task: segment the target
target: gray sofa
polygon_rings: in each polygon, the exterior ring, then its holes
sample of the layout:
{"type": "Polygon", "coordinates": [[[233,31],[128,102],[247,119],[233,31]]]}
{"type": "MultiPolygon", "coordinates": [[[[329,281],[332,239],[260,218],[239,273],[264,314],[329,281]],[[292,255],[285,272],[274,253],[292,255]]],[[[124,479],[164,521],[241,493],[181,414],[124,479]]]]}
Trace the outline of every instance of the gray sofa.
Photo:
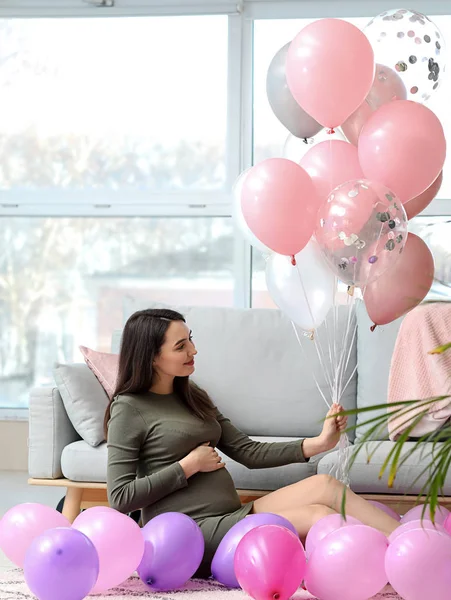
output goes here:
{"type": "MultiPolygon", "coordinates": [[[[184,313],[198,349],[194,379],[208,391],[219,408],[235,424],[254,439],[264,441],[290,440],[319,434],[327,408],[316,383],[330,399],[330,388],[325,380],[324,361],[332,357],[333,348],[326,345],[326,337],[336,332],[336,356],[345,352],[349,359],[344,380],[351,378],[341,401],[346,408],[382,403],[386,400],[390,361],[400,321],[370,332],[370,322],[362,303],[349,315],[347,307],[341,307],[337,314],[331,314],[317,335],[320,352],[309,338],[301,336],[299,344],[290,321],[278,310],[187,307],[174,307],[184,313]],[[344,336],[348,343],[343,346],[344,336]]],[[[82,409],[84,418],[89,420],[101,431],[100,418],[107,401],[105,393],[86,365],[80,364],[75,368],[90,380],[97,389],[68,411],[61,380],[54,388],[32,390],[30,399],[29,467],[30,483],[41,485],[59,485],[70,490],[65,513],[72,519],[80,508],[106,502],[105,488],[107,456],[106,444],[100,439],[87,441],[80,436],[74,422],[82,409]]],[[[412,485],[427,461],[427,453],[417,454],[402,467],[392,488],[387,488],[387,478],[379,479],[379,470],[392,445],[386,431],[380,436],[383,441],[368,465],[366,451],[361,451],[350,473],[351,488],[356,492],[380,498],[393,505],[406,502],[410,505],[424,483],[424,478],[412,485]]],[[[335,473],[339,454],[336,450],[314,458],[308,464],[296,464],[281,468],[250,470],[228,458],[226,464],[238,488],[247,499],[318,473],[335,473]]],[[[136,310],[148,307],[149,303],[130,300],[123,319],[136,310]]],[[[119,351],[120,332],[114,332],[111,352],[119,351]]],[[[445,494],[451,497],[451,475],[445,483],[445,494]]],[[[358,427],[357,438],[365,428],[358,427]]]]}

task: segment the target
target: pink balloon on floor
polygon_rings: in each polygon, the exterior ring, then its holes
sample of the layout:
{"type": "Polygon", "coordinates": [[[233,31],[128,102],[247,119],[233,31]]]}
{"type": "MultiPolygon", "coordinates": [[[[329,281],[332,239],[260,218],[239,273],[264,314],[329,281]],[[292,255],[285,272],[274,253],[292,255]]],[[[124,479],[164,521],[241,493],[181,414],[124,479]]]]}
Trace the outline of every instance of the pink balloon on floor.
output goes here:
{"type": "Polygon", "coordinates": [[[376,501],[372,501],[370,500],[369,502],[381,510],[394,519],[398,521],[402,520],[401,519],[400,515],[395,511],[386,505],[380,502],[376,501]]]}
{"type": "Polygon", "coordinates": [[[237,547],[234,560],[235,572],[239,583],[243,590],[255,600],[287,600],[294,594],[301,584],[306,570],[306,561],[304,549],[298,537],[286,528],[275,525],[265,525],[256,528],[246,534],[237,547]]]}
{"type": "Polygon", "coordinates": [[[316,20],[303,28],[291,43],[287,54],[286,67],[287,83],[294,98],[302,108],[322,125],[333,128],[342,124],[363,102],[372,86],[374,75],[374,54],[371,45],[366,37],[357,27],[346,21],[339,19],[326,18],[316,20]]]}
{"type": "Polygon", "coordinates": [[[345,521],[340,514],[332,514],[322,518],[313,525],[307,534],[305,547],[307,558],[309,558],[320,541],[332,532],[343,527],[357,525],[362,525],[362,522],[350,516],[347,516],[345,521]]]}
{"type": "Polygon", "coordinates": [[[59,527],[70,527],[70,521],[52,507],[36,503],[24,503],[15,506],[6,512],[0,521],[0,547],[9,560],[18,566],[23,568],[26,552],[32,541],[47,530],[59,527]]]}
{"type": "Polygon", "coordinates": [[[234,560],[237,546],[248,532],[257,527],[265,525],[277,525],[285,527],[297,535],[296,529],[288,520],[281,516],[269,513],[260,513],[256,514],[251,514],[234,525],[227,533],[221,541],[215,553],[212,563],[211,569],[213,577],[222,584],[230,588],[238,588],[239,584],[234,569],[234,560]]]}
{"type": "Polygon", "coordinates": [[[409,220],[423,211],[434,199],[437,195],[441,187],[443,180],[443,171],[441,171],[437,179],[420,195],[404,203],[404,207],[409,220]]]}
{"type": "Polygon", "coordinates": [[[437,531],[445,534],[447,533],[446,528],[438,524],[434,524],[430,521],[426,519],[421,520],[412,520],[400,525],[389,537],[389,543],[393,543],[399,536],[409,531],[418,530],[416,529],[437,531]]]}
{"type": "Polygon", "coordinates": [[[446,142],[442,125],[437,116],[425,106],[408,100],[399,100],[384,105],[373,114],[361,131],[358,144],[359,160],[366,178],[382,183],[388,187],[405,203],[425,191],[437,178],[443,167],[446,154],[446,142]]]}
{"type": "Polygon", "coordinates": [[[331,139],[320,143],[312,147],[301,160],[300,164],[310,176],[316,188],[320,202],[324,202],[332,191],[336,187],[348,181],[363,178],[363,173],[359,162],[358,153],[356,147],[349,143],[344,141],[336,140],[331,139]]]}
{"type": "Polygon", "coordinates": [[[387,578],[384,567],[385,555],[388,545],[388,539],[382,533],[375,529],[362,525],[354,525],[341,528],[329,534],[319,542],[309,559],[305,579],[306,588],[314,596],[323,600],[367,600],[381,591],[387,585],[387,578]]]}
{"type": "Polygon", "coordinates": [[[448,534],[451,535],[451,514],[447,516],[444,526],[445,529],[448,534]]]}
{"type": "Polygon", "coordinates": [[[298,253],[309,241],[313,232],[319,201],[315,187],[310,177],[302,167],[289,160],[281,158],[274,158],[265,160],[250,168],[243,182],[241,192],[241,201],[242,213],[247,224],[254,235],[266,246],[278,253],[290,256],[298,253]]]}
{"type": "Polygon", "coordinates": [[[451,587],[451,537],[437,531],[417,529],[400,535],[390,544],[385,556],[385,567],[389,583],[404,600],[424,600],[428,598],[435,600],[449,600],[451,587]]]}
{"type": "Polygon", "coordinates": [[[88,509],[80,514],[73,523],[73,528],[83,533],[90,539],[97,551],[99,558],[99,576],[91,593],[100,593],[122,583],[134,572],[140,563],[144,552],[144,539],[140,527],[129,517],[117,511],[93,510],[88,509]]]}
{"type": "MultiPolygon", "coordinates": [[[[431,513],[430,508],[431,507],[427,506],[423,517],[424,505],[418,505],[410,510],[402,517],[401,522],[402,524],[410,522],[410,521],[427,520],[431,521],[431,513]]],[[[442,526],[444,526],[445,523],[450,514],[450,511],[444,507],[440,506],[441,507],[437,507],[434,518],[434,522],[442,526]]]]}

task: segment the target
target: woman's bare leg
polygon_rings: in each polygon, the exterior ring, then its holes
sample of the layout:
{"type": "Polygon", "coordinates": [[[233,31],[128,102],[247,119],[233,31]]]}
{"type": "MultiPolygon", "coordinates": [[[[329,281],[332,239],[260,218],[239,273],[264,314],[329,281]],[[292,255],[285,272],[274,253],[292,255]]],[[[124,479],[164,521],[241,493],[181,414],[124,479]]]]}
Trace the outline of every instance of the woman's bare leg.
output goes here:
{"type": "MultiPolygon", "coordinates": [[[[331,509],[335,512],[340,513],[341,509],[344,487],[338,480],[328,475],[319,474],[280,489],[256,500],[254,504],[253,513],[270,512],[284,516],[287,512],[294,513],[301,511],[305,515],[305,507],[312,505],[322,505],[331,509]]],[[[400,525],[397,521],[347,488],[345,510],[346,514],[358,519],[366,525],[376,528],[388,536],[400,525]]]]}

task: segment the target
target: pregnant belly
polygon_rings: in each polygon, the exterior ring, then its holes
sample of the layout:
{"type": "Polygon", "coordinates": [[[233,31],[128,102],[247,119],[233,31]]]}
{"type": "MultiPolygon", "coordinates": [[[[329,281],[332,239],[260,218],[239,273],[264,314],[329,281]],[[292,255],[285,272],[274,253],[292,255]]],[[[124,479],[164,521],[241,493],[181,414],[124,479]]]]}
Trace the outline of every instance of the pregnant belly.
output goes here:
{"type": "Polygon", "coordinates": [[[186,512],[195,518],[199,517],[218,516],[233,512],[241,507],[241,502],[236,490],[234,483],[228,471],[224,468],[210,473],[198,473],[188,481],[188,493],[192,502],[193,510],[193,514],[186,512]]]}
{"type": "Polygon", "coordinates": [[[188,486],[171,494],[152,504],[143,508],[143,518],[144,524],[159,514],[169,512],[181,512],[195,519],[221,516],[237,511],[241,506],[241,501],[236,491],[234,483],[228,471],[224,468],[210,473],[199,473],[188,479],[188,486]]]}

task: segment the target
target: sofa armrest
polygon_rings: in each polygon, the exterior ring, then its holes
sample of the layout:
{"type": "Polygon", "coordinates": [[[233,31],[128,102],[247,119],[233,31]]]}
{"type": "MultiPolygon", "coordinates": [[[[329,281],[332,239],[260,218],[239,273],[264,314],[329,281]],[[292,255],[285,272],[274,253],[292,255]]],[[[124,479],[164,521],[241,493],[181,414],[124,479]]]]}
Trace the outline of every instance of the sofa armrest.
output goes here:
{"type": "Polygon", "coordinates": [[[61,457],[64,447],[71,443],[80,439],[67,414],[58,388],[36,388],[31,390],[29,402],[29,477],[44,479],[56,479],[62,477],[61,462],[61,457]]]}

